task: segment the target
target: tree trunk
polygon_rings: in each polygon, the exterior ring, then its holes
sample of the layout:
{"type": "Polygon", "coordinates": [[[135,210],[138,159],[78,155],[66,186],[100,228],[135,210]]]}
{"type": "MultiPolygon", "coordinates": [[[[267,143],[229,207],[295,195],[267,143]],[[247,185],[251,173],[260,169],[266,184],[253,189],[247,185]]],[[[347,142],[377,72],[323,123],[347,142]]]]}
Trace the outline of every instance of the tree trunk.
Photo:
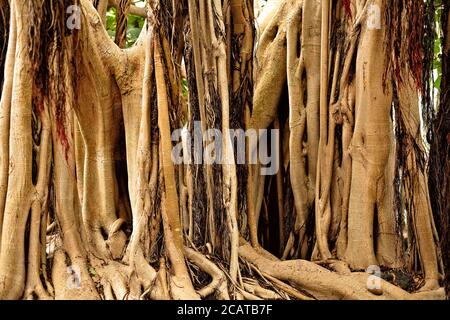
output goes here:
{"type": "MultiPolygon", "coordinates": [[[[421,133],[419,97],[424,94],[419,83],[430,80],[417,57],[430,60],[421,38],[425,36],[425,2],[384,1],[248,0],[147,0],[145,9],[131,1],[75,0],[0,0],[0,68],[2,73],[0,113],[0,299],[442,299],[441,277],[448,269],[448,227],[445,195],[448,161],[445,108],[441,106],[434,119],[430,161],[421,133]],[[141,15],[144,26],[135,44],[128,49],[129,14],[141,15]],[[107,33],[107,12],[112,7],[117,8],[114,42],[107,33]],[[395,274],[406,272],[408,283],[398,282],[395,274]],[[435,225],[436,216],[443,223],[438,235],[435,225]],[[382,278],[374,288],[370,283],[377,275],[382,278]],[[67,18],[68,6],[79,9],[67,18]],[[415,28],[403,16],[414,16],[415,28]],[[267,165],[275,165],[275,172],[268,171],[267,165]],[[415,35],[406,43],[405,34],[415,35]]],[[[445,105],[448,79],[445,71],[440,105],[445,105]]]]}

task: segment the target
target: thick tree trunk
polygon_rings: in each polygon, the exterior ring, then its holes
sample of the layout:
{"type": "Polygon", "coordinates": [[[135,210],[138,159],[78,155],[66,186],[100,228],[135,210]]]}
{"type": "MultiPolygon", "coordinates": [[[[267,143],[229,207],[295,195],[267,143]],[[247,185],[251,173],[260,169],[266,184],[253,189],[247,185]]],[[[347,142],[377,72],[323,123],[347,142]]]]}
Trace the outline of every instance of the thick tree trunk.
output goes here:
{"type": "MultiPolygon", "coordinates": [[[[0,1],[1,17],[9,16],[9,22],[0,21],[0,44],[7,43],[7,51],[0,56],[3,80],[0,104],[0,298],[5,299],[335,299],[442,299],[440,253],[431,207],[437,189],[446,190],[436,171],[436,163],[445,163],[440,151],[446,127],[435,126],[437,139],[432,146],[430,193],[425,168],[428,155],[422,141],[417,73],[407,58],[398,70],[397,53],[387,40],[402,41],[403,23],[395,33],[387,33],[388,24],[414,9],[421,16],[420,6],[402,6],[402,2],[390,9],[384,0],[364,1],[269,0],[262,8],[258,0],[149,0],[145,9],[135,7],[131,0],[0,1]],[[383,267],[383,279],[408,265],[410,275],[424,278],[420,292],[412,292],[418,283],[403,284],[379,279],[377,288],[369,285],[374,276],[360,271],[383,267]],[[242,151],[248,163],[252,153],[261,155],[261,147],[278,143],[282,146],[265,156],[281,156],[280,169],[271,176],[263,176],[264,162],[240,164],[242,151]],[[245,137],[246,146],[234,144],[230,129],[274,129],[279,134],[251,146],[250,134],[245,137]],[[135,46],[126,49],[128,12],[148,17],[135,46]],[[118,9],[115,44],[106,33],[106,11],[111,7],[118,9]],[[67,3],[80,7],[80,30],[67,28],[67,3]],[[174,132],[181,127],[182,158],[201,161],[178,163],[174,161],[174,132]],[[214,138],[221,147],[222,162],[205,163],[214,138]],[[381,28],[374,27],[368,4],[379,8],[381,28]],[[221,132],[220,138],[211,136],[211,128],[221,132]],[[36,19],[27,19],[30,9],[36,19]]],[[[445,222],[445,199],[439,194],[438,216],[445,222]]],[[[423,53],[421,39],[410,39],[423,53]]],[[[441,230],[444,250],[446,241],[446,229],[441,230]]],[[[413,46],[400,45],[402,50],[415,50],[413,46]]]]}

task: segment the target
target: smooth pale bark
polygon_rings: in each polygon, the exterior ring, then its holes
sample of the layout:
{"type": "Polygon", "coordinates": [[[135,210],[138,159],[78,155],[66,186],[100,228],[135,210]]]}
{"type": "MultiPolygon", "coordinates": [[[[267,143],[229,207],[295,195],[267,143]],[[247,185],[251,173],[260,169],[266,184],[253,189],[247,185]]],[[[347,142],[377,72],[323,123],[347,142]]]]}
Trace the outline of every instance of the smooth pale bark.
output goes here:
{"type": "MultiPolygon", "coordinates": [[[[433,220],[429,195],[428,180],[425,174],[424,169],[419,167],[417,152],[411,148],[414,146],[410,146],[407,158],[406,169],[410,172],[409,183],[413,195],[413,199],[408,199],[414,206],[412,223],[416,233],[421,263],[424,272],[426,283],[422,290],[424,291],[439,288],[439,282],[438,261],[436,244],[438,243],[437,235],[433,220]]],[[[400,111],[409,134],[416,142],[422,153],[424,149],[421,135],[419,99],[414,87],[414,82],[411,77],[404,77],[409,80],[399,87],[398,92],[400,111]]]]}
{"type": "MultiPolygon", "coordinates": [[[[81,0],[82,27],[75,37],[61,35],[66,56],[61,60],[52,45],[44,62],[53,72],[63,72],[66,102],[63,122],[53,100],[49,100],[35,124],[34,99],[54,97],[33,91],[26,19],[15,21],[15,15],[25,17],[24,7],[10,0],[12,11],[5,81],[0,104],[0,283],[0,298],[111,299],[274,299],[294,297],[300,299],[438,299],[444,297],[439,285],[437,237],[431,211],[426,178],[413,151],[408,153],[406,168],[413,174],[403,182],[415,196],[408,200],[417,210],[409,214],[426,282],[420,293],[410,294],[383,280],[380,288],[368,287],[369,274],[356,272],[374,264],[393,268],[403,266],[393,204],[395,153],[391,82],[383,83],[387,55],[382,48],[384,31],[368,28],[364,19],[367,1],[351,1],[354,16],[346,13],[340,2],[307,0],[270,0],[260,14],[257,43],[253,45],[252,1],[225,0],[151,1],[148,21],[134,47],[122,50],[110,40],[105,28],[105,9],[117,1],[100,1],[96,12],[91,0],[81,0]],[[283,169],[274,178],[259,175],[260,164],[248,166],[248,184],[235,164],[234,149],[227,132],[236,122],[248,129],[282,128],[279,142],[283,145],[283,169]],[[223,165],[199,167],[173,164],[171,131],[201,117],[203,130],[217,126],[223,131],[223,165]],[[189,107],[181,90],[183,67],[188,72],[189,107]],[[268,246],[281,250],[283,262],[263,248],[268,246]],[[203,170],[203,181],[194,181],[195,170],[203,170]],[[251,245],[238,237],[248,231],[251,245]],[[247,208],[238,190],[246,190],[247,208]],[[61,121],[68,141],[61,140],[61,121]],[[48,280],[46,266],[50,258],[52,263],[48,280]],[[337,33],[345,40],[334,46],[337,33]],[[308,216],[315,209],[316,221],[308,216]],[[190,32],[178,33],[184,25],[190,32]],[[268,223],[259,227],[260,217],[268,223]]],[[[417,89],[411,85],[400,86],[396,81],[401,113],[415,142],[422,147],[417,89]]],[[[189,145],[185,135],[181,144],[189,145]]]]}
{"type": "Polygon", "coordinates": [[[10,17],[10,33],[8,41],[8,48],[5,63],[5,69],[4,74],[5,78],[1,94],[0,109],[0,137],[1,141],[0,146],[0,221],[0,246],[1,244],[1,240],[3,220],[4,211],[6,199],[9,168],[9,142],[10,120],[12,93],[14,66],[15,62],[16,44],[16,28],[17,28],[14,11],[12,11],[10,17]]]}
{"type": "MultiPolygon", "coordinates": [[[[8,49],[16,52],[15,58],[13,80],[11,104],[11,124],[9,138],[9,173],[3,221],[2,237],[0,253],[0,298],[7,299],[19,299],[25,286],[25,254],[24,245],[25,229],[32,200],[32,140],[31,136],[32,92],[32,80],[29,76],[31,67],[26,54],[27,35],[26,31],[28,27],[26,19],[16,19],[17,29],[17,46],[8,49]]],[[[17,5],[16,1],[12,1],[12,10],[16,16],[27,16],[24,6],[17,5]]]]}
{"type": "Polygon", "coordinates": [[[319,143],[319,112],[320,68],[320,38],[321,32],[320,27],[321,15],[321,7],[318,1],[310,0],[304,0],[302,15],[302,38],[301,49],[305,67],[307,100],[306,107],[307,127],[306,129],[308,138],[307,147],[308,177],[307,183],[308,189],[307,198],[309,203],[313,202],[315,183],[316,179],[318,147],[319,143]]]}
{"type": "MultiPolygon", "coordinates": [[[[388,162],[392,139],[390,139],[392,130],[390,115],[392,96],[392,89],[388,88],[387,93],[383,89],[383,80],[385,54],[378,45],[383,41],[383,29],[370,29],[363,27],[360,44],[358,48],[356,65],[355,124],[353,138],[350,146],[352,161],[352,174],[348,220],[348,242],[345,259],[353,269],[365,269],[371,265],[379,265],[374,250],[374,218],[378,197],[383,191],[385,166],[388,162]]],[[[381,0],[375,3],[382,8],[381,0]]]]}

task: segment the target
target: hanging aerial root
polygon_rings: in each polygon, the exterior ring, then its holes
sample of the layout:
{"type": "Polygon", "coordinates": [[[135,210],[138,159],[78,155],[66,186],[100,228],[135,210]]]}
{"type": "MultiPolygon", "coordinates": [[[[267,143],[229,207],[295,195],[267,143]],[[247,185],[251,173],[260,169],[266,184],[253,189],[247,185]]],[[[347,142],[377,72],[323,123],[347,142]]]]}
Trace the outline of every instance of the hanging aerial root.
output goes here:
{"type": "MultiPolygon", "coordinates": [[[[40,233],[47,229],[40,226],[47,220],[41,218],[47,216],[48,191],[48,186],[50,174],[51,158],[51,129],[48,108],[39,111],[39,116],[41,124],[40,133],[39,151],[37,177],[37,181],[35,185],[35,198],[31,206],[30,234],[29,241],[28,263],[27,270],[27,278],[24,293],[25,299],[32,299],[34,294],[40,299],[49,299],[52,297],[43,286],[40,275],[42,262],[44,264],[47,256],[41,254],[41,250],[45,251],[45,247],[41,243],[41,239],[46,239],[44,235],[42,238],[40,233]],[[41,261],[42,257],[45,260],[41,261]]],[[[53,288],[49,287],[49,292],[52,292],[53,288]]]]}
{"type": "Polygon", "coordinates": [[[116,18],[117,22],[116,25],[115,42],[119,47],[120,48],[124,48],[126,45],[127,32],[128,24],[128,14],[132,1],[130,0],[118,0],[117,12],[117,16],[116,18]]]}

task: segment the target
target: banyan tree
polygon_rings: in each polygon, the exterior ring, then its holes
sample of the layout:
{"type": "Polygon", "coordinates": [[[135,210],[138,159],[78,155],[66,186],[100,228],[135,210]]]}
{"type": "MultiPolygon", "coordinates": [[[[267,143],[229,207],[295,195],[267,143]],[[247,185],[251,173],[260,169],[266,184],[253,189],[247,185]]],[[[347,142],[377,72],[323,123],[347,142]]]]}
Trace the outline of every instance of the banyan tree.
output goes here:
{"type": "Polygon", "coordinates": [[[448,50],[448,1],[379,0],[0,0],[0,299],[443,299],[449,282],[449,185],[448,50]],[[127,41],[131,17],[139,17],[144,23],[134,44],[127,41]],[[266,159],[249,160],[264,145],[269,159],[277,159],[276,171],[268,172],[266,159]],[[438,91],[434,82],[436,64],[441,65],[442,80],[438,91]],[[108,30],[110,12],[114,13],[114,36],[108,30]],[[221,161],[205,161],[206,157],[220,154],[221,161]],[[184,161],[173,161],[176,150],[184,161]]]}

